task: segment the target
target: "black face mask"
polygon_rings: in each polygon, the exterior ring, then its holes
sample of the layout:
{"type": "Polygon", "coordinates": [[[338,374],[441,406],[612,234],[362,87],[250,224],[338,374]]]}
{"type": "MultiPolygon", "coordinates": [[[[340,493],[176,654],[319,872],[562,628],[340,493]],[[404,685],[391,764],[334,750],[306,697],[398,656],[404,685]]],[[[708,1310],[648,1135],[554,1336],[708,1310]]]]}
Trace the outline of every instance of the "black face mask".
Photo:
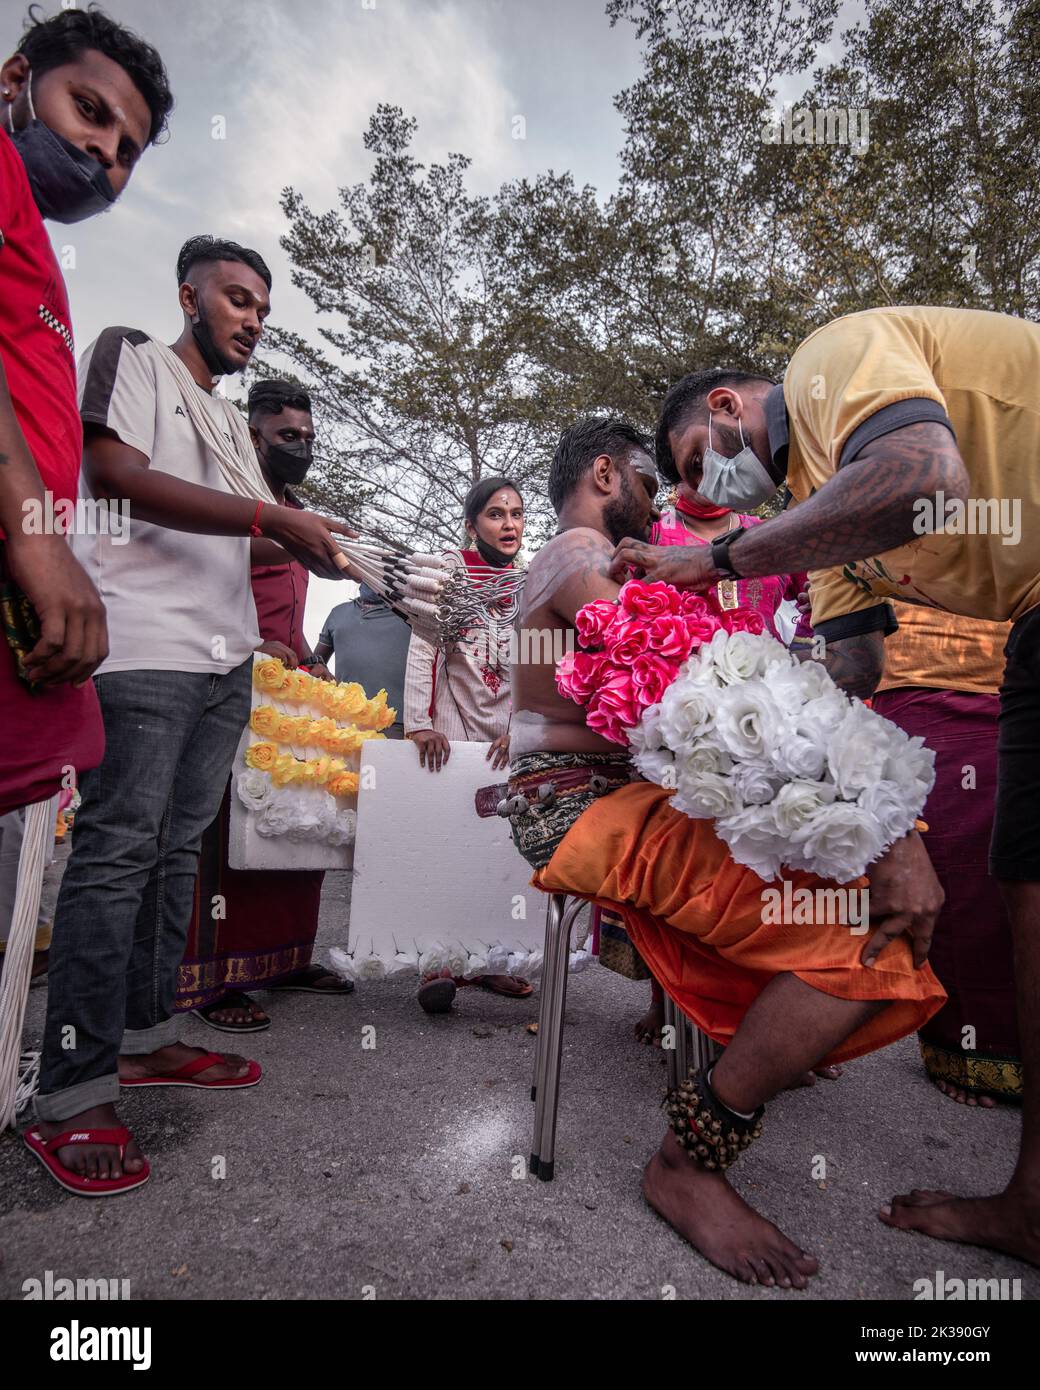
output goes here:
{"type": "Polygon", "coordinates": [[[500,568],[508,567],[514,563],[515,556],[505,554],[490,545],[477,535],[473,539],[475,547],[486,564],[500,568]]]}
{"type": "Polygon", "coordinates": [[[23,162],[33,198],[42,217],[65,224],[75,223],[107,210],[116,200],[117,195],[104,168],[92,157],[46,125],[36,117],[32,102],[30,81],[28,96],[30,122],[20,130],[14,130],[10,106],[6,107],[8,132],[23,162]]]}
{"type": "Polygon", "coordinates": [[[267,445],[265,453],[261,455],[262,460],[274,477],[284,484],[293,485],[302,482],[309,468],[313,458],[312,445],[310,441],[302,440],[290,445],[267,445]]]}
{"type": "Polygon", "coordinates": [[[245,370],[245,364],[240,365],[223,356],[216,348],[204,311],[201,300],[196,289],[196,317],[192,322],[192,336],[208,369],[213,376],[222,376],[245,370]]]}

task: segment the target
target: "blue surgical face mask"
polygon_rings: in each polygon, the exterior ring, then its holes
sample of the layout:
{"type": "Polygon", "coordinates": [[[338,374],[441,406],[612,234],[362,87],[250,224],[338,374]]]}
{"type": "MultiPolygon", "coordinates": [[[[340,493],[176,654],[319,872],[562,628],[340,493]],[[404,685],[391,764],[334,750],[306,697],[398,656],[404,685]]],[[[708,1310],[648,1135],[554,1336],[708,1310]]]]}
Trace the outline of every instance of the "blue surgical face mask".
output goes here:
{"type": "Polygon", "coordinates": [[[104,211],[115,202],[117,195],[104,168],[91,156],[51,129],[36,117],[32,101],[30,76],[28,95],[30,121],[23,129],[14,129],[10,103],[6,105],[7,130],[23,162],[33,198],[42,217],[66,224],[75,223],[104,211]]]}
{"type": "Polygon", "coordinates": [[[767,500],[777,490],[777,485],[744,438],[740,420],[737,421],[742,447],[731,459],[715,451],[711,442],[711,413],[709,413],[708,446],[704,451],[702,462],[703,472],[696,489],[700,495],[714,503],[738,511],[753,507],[767,500]]]}

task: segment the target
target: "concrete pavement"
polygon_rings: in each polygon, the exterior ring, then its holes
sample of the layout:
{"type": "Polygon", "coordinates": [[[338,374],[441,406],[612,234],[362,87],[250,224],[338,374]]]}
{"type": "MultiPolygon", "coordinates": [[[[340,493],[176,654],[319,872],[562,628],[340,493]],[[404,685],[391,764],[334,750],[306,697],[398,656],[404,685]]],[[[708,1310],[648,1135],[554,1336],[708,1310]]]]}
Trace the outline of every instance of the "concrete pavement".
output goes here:
{"type": "MultiPolygon", "coordinates": [[[[286,1298],[555,1299],[912,1299],[914,1281],[924,1277],[1020,1279],[1023,1299],[1037,1296],[1039,1272],[1009,1258],[888,1230],[874,1213],[891,1194],[918,1185],[980,1194],[1001,1187],[1012,1167],[1020,1121],[1015,1109],[969,1110],[941,1096],[926,1080],[913,1039],[847,1066],[843,1079],[782,1096],[769,1107],[763,1139],[738,1163],[734,1180],[742,1194],[821,1260],[821,1272],[804,1295],[740,1286],[710,1266],[656,1217],[639,1196],[639,1173],[662,1135],[663,1059],[632,1039],[632,1021],[644,1010],[648,988],[594,967],[570,980],[555,1181],[545,1185],[525,1176],[533,1108],[528,1100],[538,999],[517,1002],[466,989],[452,1016],[429,1018],[418,1009],[410,982],[365,985],[348,999],[260,995],[275,1022],[269,1032],[233,1039],[189,1018],[186,1040],[255,1056],[266,1070],[259,1088],[224,1094],[154,1090],[127,1095],[120,1110],[152,1162],[153,1178],[140,1192],[93,1202],[63,1193],[9,1131],[0,1140],[0,1297],[20,1299],[24,1279],[45,1275],[128,1279],[134,1299],[286,1298]]],[[[327,876],[318,951],[345,940],[346,875],[327,876]]],[[[29,999],[28,1042],[38,1046],[46,990],[37,987],[29,999]]]]}

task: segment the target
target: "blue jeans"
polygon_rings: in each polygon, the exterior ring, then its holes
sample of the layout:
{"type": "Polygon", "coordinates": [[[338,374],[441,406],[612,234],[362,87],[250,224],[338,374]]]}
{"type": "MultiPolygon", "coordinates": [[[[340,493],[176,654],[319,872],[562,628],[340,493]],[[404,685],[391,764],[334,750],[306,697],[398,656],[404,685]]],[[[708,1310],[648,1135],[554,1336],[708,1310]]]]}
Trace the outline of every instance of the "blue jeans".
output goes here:
{"type": "Polygon", "coordinates": [[[36,1114],[40,1120],[58,1121],[119,1098],[118,1055],[148,1053],[177,1040],[177,1018],[173,1008],[177,971],[185,949],[202,833],[218,813],[239,738],[250,712],[252,657],[226,675],[145,669],[101,674],[95,680],[105,726],[106,746],[102,764],[82,777],[70,857],[58,897],[49,962],[48,1004],[36,1114]]]}

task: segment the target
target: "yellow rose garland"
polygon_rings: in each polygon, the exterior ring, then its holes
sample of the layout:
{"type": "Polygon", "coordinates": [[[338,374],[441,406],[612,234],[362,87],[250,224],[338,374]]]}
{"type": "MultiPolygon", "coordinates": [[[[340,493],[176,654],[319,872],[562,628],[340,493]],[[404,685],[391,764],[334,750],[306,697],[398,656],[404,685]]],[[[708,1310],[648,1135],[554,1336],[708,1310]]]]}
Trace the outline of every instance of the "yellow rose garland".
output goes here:
{"type": "Polygon", "coordinates": [[[300,785],[305,786],[323,786],[334,796],[347,797],[356,795],[359,785],[359,774],[349,771],[342,760],[326,756],[314,759],[301,760],[288,753],[280,752],[274,744],[262,741],[247,748],[244,756],[247,766],[269,773],[274,786],[300,785]]]}
{"type": "Polygon", "coordinates": [[[253,682],[256,687],[286,703],[309,703],[323,710],[327,716],[343,721],[349,720],[361,729],[383,730],[396,721],[396,710],[387,706],[387,693],[384,688],[369,700],[360,684],[322,681],[300,670],[290,671],[277,658],[267,658],[253,665],[253,682]]]}
{"type": "Polygon", "coordinates": [[[371,730],[363,730],[353,726],[341,729],[332,718],[314,719],[308,716],[293,716],[282,714],[269,704],[254,708],[250,717],[250,728],[261,737],[300,747],[319,747],[330,753],[344,755],[358,752],[364,742],[384,735],[371,730]]]}
{"type": "Polygon", "coordinates": [[[321,681],[300,670],[288,670],[277,658],[266,658],[253,664],[253,685],[281,703],[310,705],[323,711],[322,716],[285,714],[272,704],[261,704],[251,711],[249,728],[263,740],[245,749],[246,766],[268,773],[274,786],[290,785],[324,787],[332,795],[343,798],[356,796],[360,776],[349,769],[342,756],[356,755],[365,741],[385,738],[381,731],[395,722],[397,712],[388,706],[385,689],[369,700],[360,684],[321,681]],[[300,758],[275,746],[279,744],[322,749],[321,757],[300,758]]]}

